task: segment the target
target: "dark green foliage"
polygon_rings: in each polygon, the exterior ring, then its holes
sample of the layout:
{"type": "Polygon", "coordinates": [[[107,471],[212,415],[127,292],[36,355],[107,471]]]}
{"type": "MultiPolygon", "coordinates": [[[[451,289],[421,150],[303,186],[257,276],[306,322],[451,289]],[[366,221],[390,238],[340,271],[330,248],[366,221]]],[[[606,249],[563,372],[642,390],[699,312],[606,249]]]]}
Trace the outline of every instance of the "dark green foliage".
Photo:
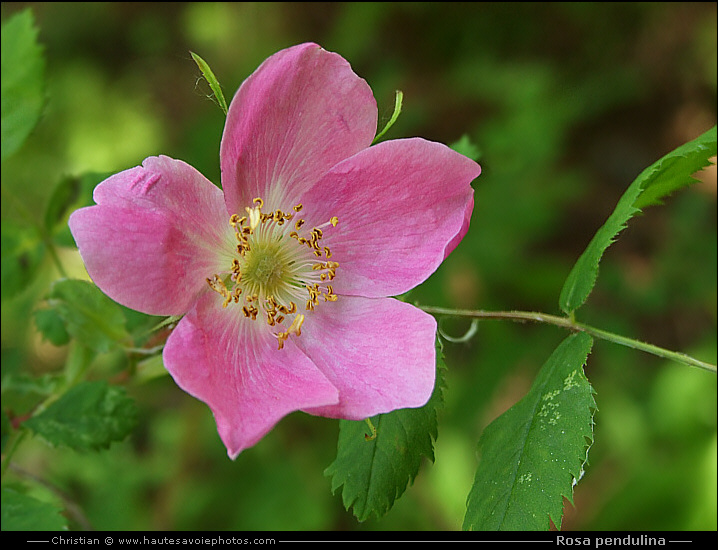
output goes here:
{"type": "Polygon", "coordinates": [[[351,508],[359,521],[365,521],[373,514],[380,517],[387,513],[394,503],[405,491],[407,487],[416,477],[424,457],[434,461],[433,443],[437,436],[437,412],[443,404],[443,373],[445,369],[441,349],[437,344],[437,376],[434,392],[426,405],[420,408],[399,410],[373,417],[371,421],[377,433],[372,434],[367,422],[341,420],[336,460],[326,469],[325,474],[332,477],[332,492],[342,486],[342,499],[346,509],[351,508]]]}
{"type": "Polygon", "coordinates": [[[479,442],[480,463],[468,500],[464,530],[549,530],[549,518],[560,527],[563,511],[563,498],[572,499],[574,485],[582,476],[588,448],[593,440],[593,415],[596,407],[591,386],[584,374],[583,368],[593,343],[591,337],[580,332],[566,338],[544,364],[529,392],[523,399],[491,423],[484,431],[479,442]]]}
{"type": "Polygon", "coordinates": [[[125,318],[121,307],[106,296],[93,284],[87,281],[63,279],[57,281],[52,285],[47,300],[48,310],[40,310],[40,319],[46,321],[49,316],[53,316],[53,325],[44,324],[37,327],[43,330],[53,329],[44,333],[51,342],[55,338],[57,318],[63,320],[66,331],[84,345],[100,353],[105,352],[122,343],[128,343],[129,335],[125,328],[125,318]]]}
{"type": "Polygon", "coordinates": [[[66,446],[79,451],[96,450],[109,447],[110,443],[123,440],[135,426],[137,418],[137,409],[133,400],[128,397],[124,389],[99,382],[82,382],[69,390],[39,414],[24,422],[25,426],[55,446],[66,446]]]}
{"type": "Polygon", "coordinates": [[[2,531],[55,531],[67,529],[67,520],[60,514],[60,510],[54,505],[40,501],[32,497],[19,492],[12,488],[2,487],[2,531]]]}

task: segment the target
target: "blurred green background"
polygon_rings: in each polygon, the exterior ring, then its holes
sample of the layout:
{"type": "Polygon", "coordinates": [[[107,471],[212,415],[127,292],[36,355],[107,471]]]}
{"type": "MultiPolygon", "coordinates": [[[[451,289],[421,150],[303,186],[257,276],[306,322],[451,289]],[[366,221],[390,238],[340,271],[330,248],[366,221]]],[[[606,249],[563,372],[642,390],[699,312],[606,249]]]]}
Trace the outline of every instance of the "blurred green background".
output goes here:
{"type": "MultiPolygon", "coordinates": [[[[45,49],[48,102],[39,125],[21,150],[2,165],[2,186],[33,212],[43,212],[53,188],[63,176],[123,170],[162,153],[189,162],[215,182],[219,181],[218,151],[224,120],[188,51],[195,51],[211,65],[228,98],[264,58],[285,47],[310,40],[344,56],[375,91],[382,127],[392,112],[395,88],[404,91],[404,111],[386,138],[417,136],[450,144],[466,135],[480,151],[483,174],[475,183],[476,203],[470,233],[437,273],[409,297],[423,304],[465,308],[539,310],[556,314],[559,290],[572,265],[637,173],[667,152],[709,129],[716,121],[716,3],[66,3],[2,3],[2,20],[30,5],[45,49]]],[[[262,442],[229,462],[207,407],[180,391],[168,376],[127,387],[142,409],[139,426],[128,440],[100,453],[77,454],[30,439],[16,455],[18,480],[33,475],[57,488],[52,492],[33,482],[35,494],[67,507],[74,529],[268,529],[349,530],[382,529],[459,529],[477,462],[476,443],[484,426],[524,395],[542,363],[566,334],[556,328],[487,320],[469,343],[445,345],[448,385],[434,463],[426,462],[414,484],[385,517],[358,524],[322,473],[335,457],[338,422],[296,413],[284,419],[262,442]]],[[[597,340],[585,371],[597,392],[596,430],[587,472],[565,509],[564,530],[653,530],[716,529],[716,376],[597,340]]],[[[582,321],[716,363],[716,169],[701,173],[701,182],[635,218],[604,258],[596,289],[579,315],[582,321]]],[[[57,274],[49,260],[29,291],[2,305],[2,373],[21,370],[39,376],[61,370],[67,350],[42,340],[29,315],[57,274]]],[[[120,378],[125,359],[110,355],[94,367],[93,376],[120,378]]],[[[87,277],[75,249],[67,248],[60,256],[72,277],[87,277]]],[[[441,320],[441,329],[457,337],[467,330],[467,323],[441,320]]],[[[2,200],[2,219],[23,223],[14,206],[2,200]]]]}

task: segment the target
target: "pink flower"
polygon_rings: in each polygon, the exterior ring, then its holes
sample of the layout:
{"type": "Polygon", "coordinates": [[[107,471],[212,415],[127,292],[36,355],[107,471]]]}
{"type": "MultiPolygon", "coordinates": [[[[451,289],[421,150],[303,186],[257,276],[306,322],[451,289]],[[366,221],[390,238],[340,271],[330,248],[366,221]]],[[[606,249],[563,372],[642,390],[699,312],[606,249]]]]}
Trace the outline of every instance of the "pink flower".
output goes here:
{"type": "Polygon", "coordinates": [[[377,128],[377,107],[371,90],[342,57],[311,43],[282,50],[269,58],[240,86],[229,109],[220,152],[223,192],[186,163],[163,156],[147,158],[142,165],[119,173],[100,183],[94,191],[95,205],[75,211],[68,222],[91,279],[111,298],[128,307],[153,315],[185,315],[168,338],[163,354],[164,364],[180,387],[210,406],[231,459],[261,439],[284,415],[299,410],[315,415],[358,420],[397,409],[424,405],[434,390],[436,320],[416,307],[389,297],[408,291],[431,275],[466,233],[473,207],[471,181],[481,173],[479,165],[443,145],[416,138],[387,141],[370,147],[377,128]]]}

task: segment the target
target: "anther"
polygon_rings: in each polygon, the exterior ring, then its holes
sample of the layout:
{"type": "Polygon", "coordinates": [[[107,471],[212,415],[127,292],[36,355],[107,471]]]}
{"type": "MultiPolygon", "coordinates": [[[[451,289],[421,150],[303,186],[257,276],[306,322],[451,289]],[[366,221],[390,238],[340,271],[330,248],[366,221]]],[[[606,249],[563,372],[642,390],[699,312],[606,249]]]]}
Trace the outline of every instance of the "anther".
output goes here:
{"type": "Polygon", "coordinates": [[[304,319],[304,315],[298,314],[293,320],[290,326],[286,332],[281,332],[277,334],[278,342],[278,349],[280,350],[283,348],[284,342],[288,338],[290,334],[294,334],[297,336],[301,336],[301,327],[303,323],[304,319]]]}
{"type": "MultiPolygon", "coordinates": [[[[254,231],[259,224],[261,220],[261,206],[253,208],[246,207],[246,211],[248,212],[249,216],[249,222],[250,230],[254,231]]],[[[255,199],[255,203],[257,200],[261,201],[261,199],[255,199]]]]}

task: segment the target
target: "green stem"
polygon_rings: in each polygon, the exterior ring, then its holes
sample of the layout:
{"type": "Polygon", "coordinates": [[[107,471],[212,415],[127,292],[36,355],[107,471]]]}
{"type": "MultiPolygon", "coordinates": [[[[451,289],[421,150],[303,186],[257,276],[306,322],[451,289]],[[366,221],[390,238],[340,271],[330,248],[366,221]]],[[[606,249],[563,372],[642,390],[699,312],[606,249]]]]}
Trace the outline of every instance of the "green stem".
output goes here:
{"type": "Polygon", "coordinates": [[[68,278],[67,273],[64,268],[57,253],[57,251],[54,245],[48,237],[43,234],[43,239],[46,245],[51,258],[53,261],[58,271],[59,275],[63,278],[68,278]]]}
{"type": "Polygon", "coordinates": [[[27,435],[27,429],[20,428],[16,433],[13,440],[4,455],[2,459],[0,474],[0,477],[4,477],[10,463],[12,457],[22,441],[27,435]]]}
{"type": "Polygon", "coordinates": [[[67,274],[61,262],[51,236],[43,225],[36,223],[36,216],[18,199],[8,190],[3,186],[1,190],[3,197],[11,201],[15,209],[36,231],[41,240],[46,247],[52,260],[56,267],[61,277],[67,278],[67,274]]]}
{"type": "Polygon", "coordinates": [[[592,336],[618,344],[691,366],[697,367],[715,374],[717,370],[716,365],[704,362],[682,353],[672,351],[650,344],[616,334],[578,322],[568,317],[562,317],[538,312],[510,311],[461,310],[429,306],[417,306],[429,314],[447,315],[477,319],[507,319],[519,322],[533,322],[549,324],[577,332],[584,332],[592,336]]]}
{"type": "Polygon", "coordinates": [[[377,436],[377,430],[374,426],[370,418],[366,418],[365,421],[367,424],[370,430],[370,434],[365,434],[365,440],[368,441],[374,440],[377,436]]]}

